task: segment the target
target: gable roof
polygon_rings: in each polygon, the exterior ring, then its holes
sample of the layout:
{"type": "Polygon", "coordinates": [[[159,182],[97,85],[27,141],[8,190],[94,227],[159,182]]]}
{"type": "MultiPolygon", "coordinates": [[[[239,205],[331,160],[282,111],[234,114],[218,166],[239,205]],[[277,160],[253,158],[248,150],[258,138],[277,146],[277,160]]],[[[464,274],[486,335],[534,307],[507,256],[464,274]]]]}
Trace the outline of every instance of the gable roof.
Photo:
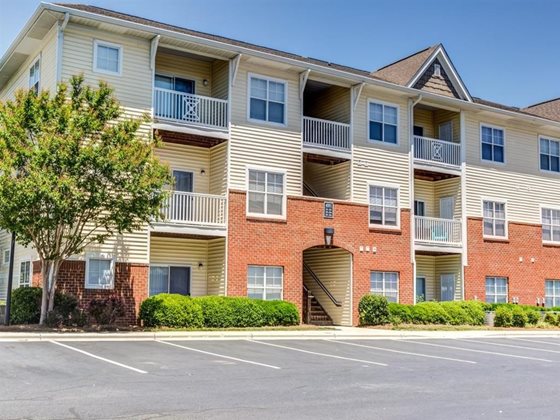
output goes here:
{"type": "Polygon", "coordinates": [[[433,53],[441,44],[438,44],[412,54],[406,57],[385,66],[371,73],[372,76],[394,83],[405,86],[408,86],[411,81],[416,74],[433,53]]]}
{"type": "Polygon", "coordinates": [[[560,98],[555,98],[550,100],[535,104],[522,109],[522,111],[527,113],[551,120],[560,121],[560,98]]]}

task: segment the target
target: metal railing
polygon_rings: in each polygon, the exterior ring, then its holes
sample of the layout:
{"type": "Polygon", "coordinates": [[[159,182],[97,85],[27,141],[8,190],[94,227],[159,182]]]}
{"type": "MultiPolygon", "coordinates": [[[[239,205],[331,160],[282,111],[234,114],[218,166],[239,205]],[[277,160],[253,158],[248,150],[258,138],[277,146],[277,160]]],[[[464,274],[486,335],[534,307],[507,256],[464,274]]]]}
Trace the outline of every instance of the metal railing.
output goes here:
{"type": "Polygon", "coordinates": [[[432,163],[442,164],[456,166],[460,166],[461,162],[461,148],[460,144],[442,140],[429,138],[428,137],[414,136],[414,158],[417,160],[426,161],[432,163]]]}
{"type": "Polygon", "coordinates": [[[340,307],[342,304],[337,300],[323,283],[307,264],[304,261],[303,266],[304,268],[308,273],[311,277],[323,291],[335,306],[340,307]]]}
{"type": "Polygon", "coordinates": [[[456,246],[460,246],[462,242],[462,223],[460,220],[435,218],[431,217],[415,216],[415,240],[419,242],[437,244],[456,246]]]}
{"type": "Polygon", "coordinates": [[[202,225],[225,226],[226,222],[226,210],[227,198],[224,196],[184,192],[174,191],[166,200],[162,208],[163,217],[165,222],[180,223],[202,225]]]}
{"type": "Polygon", "coordinates": [[[179,92],[172,90],[160,88],[154,88],[154,115],[155,117],[181,123],[185,123],[222,129],[228,129],[227,100],[179,92]]]}
{"type": "Polygon", "coordinates": [[[309,117],[303,117],[303,141],[304,145],[321,148],[346,151],[350,151],[350,125],[343,123],[309,117]]]}

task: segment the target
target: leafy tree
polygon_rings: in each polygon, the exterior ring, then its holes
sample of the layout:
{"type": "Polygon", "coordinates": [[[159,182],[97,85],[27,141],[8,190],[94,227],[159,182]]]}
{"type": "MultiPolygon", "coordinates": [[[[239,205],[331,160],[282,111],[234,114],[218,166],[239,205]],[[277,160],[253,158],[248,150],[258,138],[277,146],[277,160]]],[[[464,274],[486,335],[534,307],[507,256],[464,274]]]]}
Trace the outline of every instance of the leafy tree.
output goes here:
{"type": "Polygon", "coordinates": [[[82,76],[75,76],[66,84],[59,84],[56,93],[51,95],[47,92],[19,91],[13,100],[0,102],[0,228],[15,232],[18,242],[25,246],[32,245],[38,253],[41,264],[43,287],[40,324],[44,322],[48,311],[53,309],[58,272],[63,261],[73,255],[82,253],[86,247],[94,243],[102,243],[111,236],[144,228],[152,219],[160,217],[160,207],[166,195],[164,187],[170,180],[169,169],[154,156],[157,139],[140,135],[138,130],[147,117],[133,119],[125,118],[111,88],[102,81],[97,88],[86,86],[82,76]]]}

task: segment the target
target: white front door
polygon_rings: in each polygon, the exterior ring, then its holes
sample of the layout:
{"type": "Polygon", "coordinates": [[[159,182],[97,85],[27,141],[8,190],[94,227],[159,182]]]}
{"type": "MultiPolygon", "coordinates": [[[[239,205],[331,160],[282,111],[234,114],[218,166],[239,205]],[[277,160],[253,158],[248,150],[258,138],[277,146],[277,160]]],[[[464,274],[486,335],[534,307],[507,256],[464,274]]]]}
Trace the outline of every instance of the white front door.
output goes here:
{"type": "Polygon", "coordinates": [[[454,197],[443,197],[441,198],[440,199],[440,218],[447,219],[453,219],[454,207],[454,197]]]}
{"type": "Polygon", "coordinates": [[[440,276],[441,290],[441,296],[440,301],[450,301],[454,300],[455,290],[455,274],[443,274],[440,276]]]}

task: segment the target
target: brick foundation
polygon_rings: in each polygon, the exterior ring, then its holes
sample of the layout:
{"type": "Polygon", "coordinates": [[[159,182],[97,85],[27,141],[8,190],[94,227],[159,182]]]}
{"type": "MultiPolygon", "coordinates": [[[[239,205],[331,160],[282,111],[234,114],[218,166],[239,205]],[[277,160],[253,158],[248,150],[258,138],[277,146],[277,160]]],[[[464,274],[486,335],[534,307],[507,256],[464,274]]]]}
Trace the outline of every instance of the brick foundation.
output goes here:
{"type": "MultiPolygon", "coordinates": [[[[114,289],[102,290],[104,289],[85,289],[85,261],[71,260],[66,260],[62,265],[60,269],[57,284],[57,290],[74,295],[78,298],[80,307],[86,308],[90,300],[97,298],[101,298],[113,296],[118,296],[123,300],[125,307],[125,316],[118,320],[119,325],[136,325],[138,321],[139,304],[148,297],[148,292],[149,270],[148,265],[124,263],[115,263],[115,274],[114,289]]],[[[33,286],[42,286],[41,277],[41,265],[38,261],[33,264],[33,286]]]]}
{"type": "Polygon", "coordinates": [[[560,279],[560,247],[544,245],[542,241],[542,229],[540,225],[519,224],[510,222],[508,228],[509,239],[505,241],[488,240],[483,238],[483,223],[481,218],[469,218],[467,226],[468,240],[468,264],[465,268],[465,298],[485,300],[485,280],[486,276],[508,277],[508,300],[518,296],[520,304],[536,304],[537,298],[543,298],[545,294],[545,279],[560,279]],[[533,257],[535,262],[530,262],[533,257]]]}
{"type": "Polygon", "coordinates": [[[358,319],[357,310],[359,299],[370,291],[370,271],[374,270],[399,272],[400,303],[413,303],[413,272],[410,253],[410,214],[408,210],[401,210],[401,231],[390,231],[379,229],[370,229],[368,225],[368,205],[340,202],[335,203],[335,215],[333,219],[323,219],[323,200],[303,197],[287,197],[287,219],[283,221],[250,218],[246,217],[246,196],[244,192],[236,191],[229,193],[228,268],[228,295],[247,296],[247,266],[252,264],[261,265],[276,265],[284,267],[284,299],[295,303],[301,311],[303,282],[302,277],[303,251],[309,248],[324,245],[324,227],[331,227],[335,228],[334,245],[350,252],[353,256],[353,323],[357,325],[358,319]],[[377,253],[359,251],[359,246],[377,247],[377,253]]]}

